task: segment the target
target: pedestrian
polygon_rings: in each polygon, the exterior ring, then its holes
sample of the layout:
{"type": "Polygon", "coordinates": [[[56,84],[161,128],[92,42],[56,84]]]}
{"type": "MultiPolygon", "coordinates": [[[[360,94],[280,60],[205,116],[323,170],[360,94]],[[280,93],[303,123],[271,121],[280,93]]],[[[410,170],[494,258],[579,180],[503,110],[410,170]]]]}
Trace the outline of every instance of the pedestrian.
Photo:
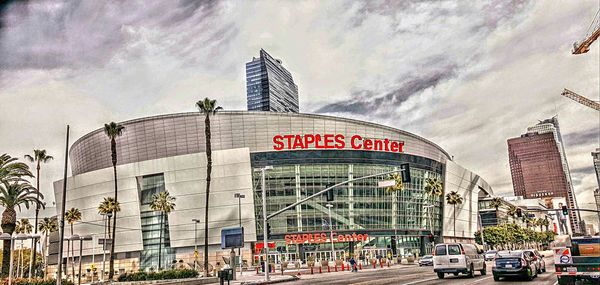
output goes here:
{"type": "Polygon", "coordinates": [[[357,272],[356,261],[353,256],[349,259],[351,260],[349,261],[352,268],[352,272],[357,272]]]}

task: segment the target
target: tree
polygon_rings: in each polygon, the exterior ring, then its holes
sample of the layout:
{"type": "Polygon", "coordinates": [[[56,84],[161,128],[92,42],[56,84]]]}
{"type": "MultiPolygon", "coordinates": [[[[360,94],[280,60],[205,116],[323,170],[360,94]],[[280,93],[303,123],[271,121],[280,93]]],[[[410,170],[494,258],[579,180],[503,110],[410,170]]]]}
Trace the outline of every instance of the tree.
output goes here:
{"type": "Polygon", "coordinates": [[[223,108],[216,105],[216,100],[212,100],[208,98],[203,99],[205,100],[201,100],[196,103],[196,107],[198,108],[199,112],[205,116],[205,133],[207,164],[206,190],[205,213],[205,220],[204,227],[205,234],[204,247],[204,268],[205,276],[209,276],[208,268],[208,239],[209,233],[208,224],[209,204],[210,184],[211,180],[212,164],[211,136],[210,123],[210,115],[214,115],[223,108]]]}
{"type": "MultiPolygon", "coordinates": [[[[74,223],[81,220],[81,213],[79,209],[75,208],[71,208],[65,212],[65,220],[70,226],[70,232],[72,237],[74,233],[73,231],[73,227],[74,223]]],[[[71,260],[73,279],[75,276],[74,255],[74,244],[72,244],[71,247],[71,260]]],[[[69,246],[70,242],[68,242],[68,245],[67,252],[69,252],[69,246]]]]}
{"type": "Polygon", "coordinates": [[[491,199],[490,205],[493,209],[494,207],[497,213],[498,210],[500,206],[501,207],[503,204],[503,199],[499,197],[495,197],[491,199]]]}
{"type": "Polygon", "coordinates": [[[44,260],[44,279],[46,279],[48,274],[47,271],[48,267],[47,254],[47,250],[49,246],[47,243],[49,242],[49,235],[50,233],[58,231],[58,223],[56,217],[50,218],[47,217],[42,219],[39,223],[39,230],[44,236],[43,242],[42,255],[45,259],[44,260]]]}
{"type": "Polygon", "coordinates": [[[386,187],[386,191],[390,192],[391,193],[401,191],[405,190],[404,189],[404,187],[402,179],[400,174],[396,173],[391,173],[393,174],[388,175],[388,179],[393,180],[394,180],[395,184],[392,186],[386,187]]]}
{"type": "MultiPolygon", "coordinates": [[[[16,222],[15,231],[15,233],[20,234],[29,234],[32,232],[33,228],[32,224],[30,223],[28,219],[26,219],[22,218],[21,220],[16,222]]],[[[23,261],[27,259],[23,259],[23,240],[21,240],[20,243],[20,249],[17,256],[17,260],[16,269],[17,275],[21,278],[23,278],[24,270],[24,266],[23,261]]]]}
{"type": "MultiPolygon", "coordinates": [[[[115,198],[109,197],[104,197],[102,202],[99,204],[98,209],[98,213],[102,215],[106,215],[110,214],[114,215],[114,213],[122,211],[121,210],[120,205],[121,204],[113,199],[115,198]]],[[[108,223],[108,234],[110,237],[111,233],[110,225],[110,219],[107,219],[108,223]]]]}
{"type": "Polygon", "coordinates": [[[517,212],[517,208],[514,206],[510,205],[508,209],[507,214],[512,217],[513,223],[514,224],[516,223],[516,219],[515,219],[517,212]]]}
{"type": "Polygon", "coordinates": [[[451,205],[453,206],[453,233],[455,237],[456,235],[456,205],[459,205],[463,203],[463,199],[459,193],[455,191],[452,191],[446,195],[446,202],[451,205]]]}
{"type": "Polygon", "coordinates": [[[547,217],[547,215],[545,218],[540,220],[540,226],[544,226],[545,227],[545,231],[549,231],[548,226],[549,228],[550,222],[547,217]]]}
{"type": "Polygon", "coordinates": [[[161,213],[161,217],[159,239],[159,248],[158,265],[159,271],[162,266],[161,262],[162,252],[163,236],[163,232],[164,216],[167,215],[174,210],[176,206],[174,202],[177,198],[170,196],[168,191],[163,191],[153,195],[152,200],[150,204],[150,208],[154,211],[157,211],[161,213]]]}
{"type": "MultiPolygon", "coordinates": [[[[31,162],[36,164],[36,188],[39,194],[40,192],[40,171],[42,163],[46,163],[53,159],[53,157],[47,154],[46,150],[33,149],[33,156],[29,155],[30,154],[25,155],[25,159],[31,162]]],[[[39,207],[36,207],[35,211],[34,228],[34,234],[37,234],[38,230],[38,225],[39,207]]],[[[29,272],[31,275],[34,265],[34,255],[31,255],[29,267],[29,272]]],[[[32,242],[32,246],[33,252],[37,252],[37,242],[32,242]]]]}
{"type": "Polygon", "coordinates": [[[6,182],[24,181],[24,178],[33,177],[32,173],[31,173],[27,164],[17,161],[17,158],[14,158],[7,154],[2,154],[0,157],[0,183],[6,182]]]}
{"type": "MultiPolygon", "coordinates": [[[[34,187],[29,183],[19,178],[15,179],[11,179],[10,176],[5,176],[5,180],[0,184],[0,206],[5,208],[2,214],[1,227],[4,233],[11,234],[15,231],[17,218],[16,208],[21,211],[23,205],[27,210],[31,206],[43,205],[40,199],[44,195],[36,195],[38,194],[34,187]]],[[[10,251],[11,251],[10,240],[3,240],[2,274],[7,275],[9,271],[10,251]]]]}
{"type": "Polygon", "coordinates": [[[441,181],[437,178],[426,178],[425,181],[425,185],[424,189],[426,193],[429,197],[436,196],[441,196],[443,193],[443,185],[441,181]]]}
{"type": "MultiPolygon", "coordinates": [[[[110,140],[111,148],[111,156],[113,169],[114,181],[114,201],[118,203],[118,197],[117,174],[116,166],[117,164],[117,153],[116,138],[122,135],[123,129],[124,131],[124,126],[114,122],[110,122],[112,123],[105,124],[104,129],[105,133],[110,140]]],[[[113,228],[111,240],[112,240],[110,253],[109,270],[109,280],[112,280],[114,276],[114,267],[116,236],[116,229],[117,215],[116,211],[113,215],[113,228]]]]}

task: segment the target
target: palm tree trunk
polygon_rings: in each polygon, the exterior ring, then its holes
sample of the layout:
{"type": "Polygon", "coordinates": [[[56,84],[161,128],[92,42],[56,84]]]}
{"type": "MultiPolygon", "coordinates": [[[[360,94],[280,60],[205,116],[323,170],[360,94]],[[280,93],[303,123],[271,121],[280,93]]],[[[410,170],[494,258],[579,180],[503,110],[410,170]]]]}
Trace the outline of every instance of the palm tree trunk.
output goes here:
{"type": "MultiPolygon", "coordinates": [[[[16,211],[12,208],[7,208],[2,212],[1,228],[4,233],[12,234],[14,232],[16,225],[16,211]]],[[[2,268],[1,275],[4,277],[8,276],[10,264],[11,242],[10,240],[3,240],[3,249],[2,256],[3,254],[2,264],[2,268]]]]}
{"type": "MultiPolygon", "coordinates": [[[[111,240],[110,260],[109,263],[109,280],[112,280],[114,276],[114,271],[115,249],[115,244],[116,230],[117,212],[114,212],[113,215],[114,220],[113,221],[113,230],[111,240]]],[[[113,167],[114,181],[114,197],[115,203],[118,203],[118,199],[117,172],[116,167],[117,159],[116,146],[116,142],[113,138],[111,141],[111,151],[113,167]]]]}
{"type": "MultiPolygon", "coordinates": [[[[35,258],[37,250],[37,243],[36,239],[32,239],[32,250],[30,256],[29,273],[30,275],[34,275],[33,268],[34,268],[35,258]]],[[[37,198],[39,201],[39,196],[40,190],[39,186],[40,168],[40,162],[38,159],[36,170],[37,170],[36,179],[36,186],[37,198]]],[[[35,216],[34,223],[34,234],[37,234],[38,230],[39,203],[38,205],[36,202],[35,216]]],[[[28,276],[31,277],[33,276],[28,276]]]]}
{"type": "Polygon", "coordinates": [[[162,247],[162,241],[163,225],[164,213],[161,212],[161,219],[159,237],[159,245],[158,264],[158,270],[160,271],[162,267],[161,268],[162,262],[161,264],[162,258],[162,253],[161,255],[162,247]]]}
{"type": "Polygon", "coordinates": [[[453,229],[455,240],[456,238],[456,215],[455,204],[453,204],[453,229]]]}
{"type": "MultiPolygon", "coordinates": [[[[74,261],[75,263],[74,256],[74,242],[71,247],[71,259],[72,275],[74,279],[75,277],[75,270],[74,261]]],[[[71,234],[72,237],[73,235],[73,224],[70,224],[71,234]]]]}
{"type": "MultiPolygon", "coordinates": [[[[67,240],[67,252],[65,268],[65,272],[67,275],[67,280],[68,278],[68,269],[69,259],[70,251],[71,241],[69,240],[67,240]]],[[[62,263],[62,261],[60,262],[62,263]]],[[[62,266],[62,264],[60,265],[62,266]]]]}
{"type": "Polygon", "coordinates": [[[210,114],[206,113],[205,118],[205,132],[206,144],[207,166],[206,189],[205,214],[205,219],[204,230],[205,234],[204,243],[204,268],[205,272],[204,276],[206,277],[210,275],[208,271],[209,267],[208,256],[208,241],[209,233],[208,222],[210,189],[211,176],[212,166],[212,160],[211,139],[210,122],[209,115],[210,114]]]}
{"type": "Polygon", "coordinates": [[[44,261],[44,280],[48,279],[47,278],[48,272],[48,266],[47,251],[47,247],[48,247],[47,243],[48,241],[47,234],[44,235],[43,247],[42,251],[44,254],[43,253],[44,261]]]}

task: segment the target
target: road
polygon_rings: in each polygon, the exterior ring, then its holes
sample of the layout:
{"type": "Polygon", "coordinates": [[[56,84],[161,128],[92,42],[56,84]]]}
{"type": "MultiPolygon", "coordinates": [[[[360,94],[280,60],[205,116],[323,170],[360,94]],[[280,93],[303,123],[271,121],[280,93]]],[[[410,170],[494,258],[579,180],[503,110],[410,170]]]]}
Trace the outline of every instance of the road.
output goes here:
{"type": "MultiPolygon", "coordinates": [[[[478,274],[473,278],[469,278],[463,275],[456,276],[448,275],[443,279],[438,279],[436,274],[434,274],[432,266],[425,267],[411,266],[399,266],[375,270],[364,270],[356,273],[346,272],[340,272],[328,274],[310,275],[304,275],[300,276],[301,279],[293,282],[279,283],[282,284],[297,285],[304,284],[341,284],[368,285],[402,284],[404,285],[431,284],[456,285],[463,284],[468,285],[491,284],[495,283],[491,274],[492,262],[487,262],[488,273],[485,277],[478,274]]],[[[557,279],[554,273],[553,262],[551,258],[545,258],[547,272],[540,275],[531,282],[517,279],[503,280],[497,283],[503,285],[516,284],[537,284],[552,285],[556,283],[557,279]]]]}

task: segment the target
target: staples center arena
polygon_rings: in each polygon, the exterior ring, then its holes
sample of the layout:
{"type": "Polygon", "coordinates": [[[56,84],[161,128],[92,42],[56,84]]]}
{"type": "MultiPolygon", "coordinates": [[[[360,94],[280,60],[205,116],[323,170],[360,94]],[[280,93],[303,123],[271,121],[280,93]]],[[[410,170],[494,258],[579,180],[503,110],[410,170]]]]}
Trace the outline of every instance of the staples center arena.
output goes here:
{"type": "MultiPolygon", "coordinates": [[[[412,180],[399,192],[389,192],[377,185],[386,177],[375,177],[346,184],[333,190],[333,201],[328,202],[326,196],[320,196],[279,215],[269,221],[272,259],[281,260],[331,259],[331,241],[338,258],[352,254],[361,256],[424,254],[430,253],[433,241],[472,241],[478,224],[478,197],[492,195],[492,189],[482,178],[454,162],[449,154],[433,142],[405,131],[373,123],[337,117],[294,113],[223,111],[211,117],[213,163],[209,207],[209,261],[214,265],[230,252],[220,248],[221,228],[243,225],[245,246],[242,250],[243,259],[250,264],[262,247],[262,216],[261,167],[272,166],[266,173],[267,213],[272,213],[321,190],[329,185],[360,177],[398,169],[401,164],[409,163],[412,180]],[[437,178],[442,181],[444,194],[456,190],[465,201],[454,209],[444,203],[444,196],[426,195],[425,178],[437,178]]],[[[142,118],[121,123],[125,128],[122,135],[117,138],[118,160],[118,196],[122,211],[118,213],[115,269],[120,273],[158,267],[158,250],[161,243],[163,268],[175,261],[193,265],[195,259],[194,246],[199,245],[198,260],[203,261],[206,166],[204,116],[194,112],[142,118]],[[176,198],[176,209],[164,218],[162,240],[160,236],[160,214],[149,209],[152,195],[165,190],[176,198]]],[[[74,224],[74,234],[94,234],[94,241],[83,244],[83,264],[88,269],[94,257],[96,267],[101,268],[103,250],[98,244],[104,237],[106,221],[97,208],[103,197],[113,197],[114,185],[109,140],[101,128],[80,138],[71,146],[70,155],[72,177],[68,178],[66,208],[76,207],[82,211],[82,221],[74,224]]],[[[60,201],[63,180],[54,183],[56,201],[60,201]]]]}

